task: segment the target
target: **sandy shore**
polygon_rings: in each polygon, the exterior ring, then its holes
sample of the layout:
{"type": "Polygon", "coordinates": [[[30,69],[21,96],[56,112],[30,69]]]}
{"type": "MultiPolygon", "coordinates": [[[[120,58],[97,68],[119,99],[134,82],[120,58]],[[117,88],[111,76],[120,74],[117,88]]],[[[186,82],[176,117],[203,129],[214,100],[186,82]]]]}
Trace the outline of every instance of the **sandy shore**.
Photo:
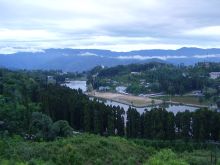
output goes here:
{"type": "Polygon", "coordinates": [[[100,92],[92,91],[94,92],[85,93],[90,96],[99,98],[106,99],[122,103],[135,106],[136,107],[144,107],[154,104],[160,104],[163,102],[160,100],[154,99],[146,97],[137,96],[121,94],[117,93],[105,92],[100,92]]]}

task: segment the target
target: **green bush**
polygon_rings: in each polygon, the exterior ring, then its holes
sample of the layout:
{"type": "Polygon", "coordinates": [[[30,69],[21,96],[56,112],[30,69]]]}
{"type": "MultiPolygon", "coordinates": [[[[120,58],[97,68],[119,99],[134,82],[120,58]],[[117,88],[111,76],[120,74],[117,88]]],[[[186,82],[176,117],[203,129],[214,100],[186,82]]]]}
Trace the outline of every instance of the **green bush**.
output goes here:
{"type": "Polygon", "coordinates": [[[90,164],[110,164],[114,165],[143,164],[148,157],[148,151],[152,153],[154,150],[150,148],[143,147],[123,138],[115,137],[103,137],[95,135],[84,134],[80,134],[72,137],[58,139],[54,141],[44,142],[23,141],[23,140],[18,141],[8,140],[8,145],[4,147],[4,148],[0,154],[4,160],[8,160],[12,159],[16,162],[25,162],[24,165],[42,165],[53,165],[75,164],[79,165],[90,164]]]}
{"type": "Polygon", "coordinates": [[[188,163],[183,160],[178,158],[176,154],[169,149],[166,149],[162,150],[157,153],[153,156],[147,161],[146,165],[189,165],[188,163]]]}

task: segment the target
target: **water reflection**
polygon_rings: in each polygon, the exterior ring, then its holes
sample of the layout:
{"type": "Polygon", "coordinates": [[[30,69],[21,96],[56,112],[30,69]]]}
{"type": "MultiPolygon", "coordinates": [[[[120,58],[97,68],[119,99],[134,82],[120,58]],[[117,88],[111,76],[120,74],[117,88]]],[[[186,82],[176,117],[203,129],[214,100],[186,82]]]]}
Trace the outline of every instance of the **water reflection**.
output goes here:
{"type": "Polygon", "coordinates": [[[80,89],[84,92],[86,92],[87,88],[86,81],[80,81],[76,80],[78,81],[70,81],[64,84],[62,84],[72,89],[76,89],[76,90],[80,89]]]}
{"type": "MultiPolygon", "coordinates": [[[[190,110],[188,111],[192,112],[199,108],[197,107],[188,106],[184,105],[168,104],[162,104],[158,106],[151,106],[139,108],[140,107],[133,107],[136,108],[139,113],[141,114],[146,110],[144,109],[151,110],[153,108],[157,107],[166,108],[167,111],[172,112],[173,112],[175,116],[177,114],[175,113],[181,112],[185,112],[183,111],[190,110]]],[[[130,105],[128,105],[121,103],[109,100],[98,100],[105,103],[105,105],[114,106],[118,106],[124,109],[126,113],[127,109],[128,111],[129,106],[130,105]]]]}

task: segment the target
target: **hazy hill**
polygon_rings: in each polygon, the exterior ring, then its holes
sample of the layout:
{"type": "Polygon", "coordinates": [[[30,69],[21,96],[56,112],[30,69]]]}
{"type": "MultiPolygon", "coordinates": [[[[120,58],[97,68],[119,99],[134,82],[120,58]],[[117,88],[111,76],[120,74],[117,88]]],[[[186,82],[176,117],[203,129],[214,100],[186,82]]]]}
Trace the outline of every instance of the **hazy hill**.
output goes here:
{"type": "Polygon", "coordinates": [[[201,61],[220,61],[220,49],[210,49],[188,48],[182,48],[175,50],[161,50],[157,49],[153,50],[142,50],[126,52],[116,52],[107,50],[87,49],[48,49],[41,52],[36,52],[34,53],[30,52],[18,53],[7,55],[0,55],[0,66],[9,68],[18,69],[61,69],[65,71],[81,71],[88,70],[98,65],[111,66],[115,66],[121,64],[139,63],[143,63],[151,61],[162,61],[175,64],[184,63],[187,65],[195,63],[201,61]]]}

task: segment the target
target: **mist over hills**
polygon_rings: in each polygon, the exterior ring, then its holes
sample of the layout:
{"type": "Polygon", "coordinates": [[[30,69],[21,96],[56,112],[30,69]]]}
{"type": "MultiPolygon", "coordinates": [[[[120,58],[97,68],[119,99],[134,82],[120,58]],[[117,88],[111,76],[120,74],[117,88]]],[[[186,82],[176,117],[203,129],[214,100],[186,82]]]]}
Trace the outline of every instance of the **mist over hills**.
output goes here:
{"type": "Polygon", "coordinates": [[[183,48],[175,50],[162,50],[158,49],[148,50],[142,50],[126,52],[116,52],[108,50],[90,49],[47,49],[41,52],[21,52],[8,55],[0,54],[0,67],[4,67],[12,69],[59,69],[65,71],[77,71],[79,72],[88,70],[98,65],[111,66],[115,66],[120,64],[143,63],[154,61],[164,62],[169,63],[178,64],[183,63],[186,65],[190,65],[202,61],[209,61],[220,62],[220,49],[213,48],[211,49],[189,48],[183,48]]]}

